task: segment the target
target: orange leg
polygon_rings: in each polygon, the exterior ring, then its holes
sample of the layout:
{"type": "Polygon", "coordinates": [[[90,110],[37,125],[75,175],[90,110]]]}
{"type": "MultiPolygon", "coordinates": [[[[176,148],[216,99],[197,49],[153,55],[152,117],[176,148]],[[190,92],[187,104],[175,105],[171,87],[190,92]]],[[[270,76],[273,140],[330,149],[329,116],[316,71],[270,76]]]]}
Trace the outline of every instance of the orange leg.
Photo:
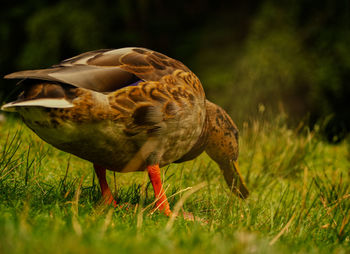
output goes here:
{"type": "Polygon", "coordinates": [[[153,187],[156,199],[156,207],[166,215],[169,216],[171,215],[171,212],[168,201],[163,188],[162,185],[160,171],[159,165],[157,164],[158,165],[147,166],[147,169],[149,177],[153,187]]]}
{"type": "Polygon", "coordinates": [[[110,204],[111,204],[115,207],[117,207],[117,204],[113,197],[112,193],[108,185],[106,178],[106,169],[102,167],[95,164],[94,163],[94,168],[99,181],[100,186],[104,202],[109,205],[110,204]]]}

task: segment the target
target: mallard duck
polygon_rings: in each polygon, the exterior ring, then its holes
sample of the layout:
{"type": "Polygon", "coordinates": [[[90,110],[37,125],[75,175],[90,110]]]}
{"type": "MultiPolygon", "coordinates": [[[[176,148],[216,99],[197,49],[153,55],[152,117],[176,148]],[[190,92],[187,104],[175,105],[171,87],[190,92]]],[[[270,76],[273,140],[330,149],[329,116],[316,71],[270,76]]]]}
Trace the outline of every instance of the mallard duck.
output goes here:
{"type": "Polygon", "coordinates": [[[100,185],[103,198],[107,204],[117,205],[106,180],[106,169],[119,172],[147,171],[154,190],[157,208],[168,216],[171,212],[162,184],[160,168],[171,163],[177,163],[193,159],[204,151],[218,164],[231,191],[244,199],[249,194],[238,167],[238,129],[229,116],[222,108],[207,100],[200,81],[184,64],[163,54],[147,49],[146,48],[126,48],[86,52],[46,69],[19,71],[5,76],[6,79],[20,79],[22,90],[17,100],[3,105],[1,110],[18,112],[26,125],[45,141],[57,148],[86,160],[92,162],[100,185]]]}

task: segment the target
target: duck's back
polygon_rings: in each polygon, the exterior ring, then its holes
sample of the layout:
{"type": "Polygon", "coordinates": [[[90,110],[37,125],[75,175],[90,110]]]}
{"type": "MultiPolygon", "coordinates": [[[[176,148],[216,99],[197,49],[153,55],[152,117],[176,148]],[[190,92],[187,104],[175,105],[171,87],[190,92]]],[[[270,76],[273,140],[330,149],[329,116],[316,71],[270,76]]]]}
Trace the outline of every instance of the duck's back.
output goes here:
{"type": "Polygon", "coordinates": [[[25,79],[22,83],[24,90],[17,101],[4,106],[5,109],[16,109],[21,115],[27,125],[43,139],[58,148],[76,155],[82,158],[117,171],[130,171],[143,170],[146,163],[157,163],[165,165],[179,159],[190,150],[197,141],[201,133],[205,117],[205,96],[199,79],[183,64],[162,54],[142,48],[124,48],[115,50],[103,50],[88,52],[64,61],[59,64],[48,69],[25,71],[10,74],[5,78],[21,78],[25,79]]]}

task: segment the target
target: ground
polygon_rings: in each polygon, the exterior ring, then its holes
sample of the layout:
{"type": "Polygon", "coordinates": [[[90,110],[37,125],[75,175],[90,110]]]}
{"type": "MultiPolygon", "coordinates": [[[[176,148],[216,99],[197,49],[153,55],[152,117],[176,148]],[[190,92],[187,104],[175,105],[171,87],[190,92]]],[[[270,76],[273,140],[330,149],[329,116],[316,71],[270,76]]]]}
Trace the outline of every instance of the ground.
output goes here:
{"type": "Polygon", "coordinates": [[[107,174],[111,188],[119,203],[129,203],[129,208],[116,209],[103,205],[100,201],[100,191],[91,163],[60,151],[42,141],[16,118],[6,118],[0,124],[0,253],[202,253],[350,253],[350,158],[349,145],[346,141],[337,145],[331,145],[323,141],[316,130],[310,131],[301,125],[297,128],[287,128],[283,120],[277,119],[272,123],[252,122],[243,124],[241,130],[239,162],[251,194],[247,200],[241,200],[230,193],[218,168],[205,153],[192,162],[171,165],[162,169],[164,185],[172,208],[177,208],[190,212],[203,220],[192,222],[179,218],[172,220],[157,212],[153,212],[153,191],[146,173],[107,174]]]}

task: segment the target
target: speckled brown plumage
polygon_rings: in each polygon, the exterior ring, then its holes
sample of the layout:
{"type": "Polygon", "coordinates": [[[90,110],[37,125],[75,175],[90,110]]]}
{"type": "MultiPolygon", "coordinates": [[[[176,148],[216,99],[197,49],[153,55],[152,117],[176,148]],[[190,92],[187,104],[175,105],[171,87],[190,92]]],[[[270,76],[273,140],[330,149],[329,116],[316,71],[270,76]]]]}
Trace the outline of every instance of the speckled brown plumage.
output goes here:
{"type": "Polygon", "coordinates": [[[144,170],[147,165],[158,165],[163,166],[173,162],[179,162],[193,159],[205,150],[220,166],[229,185],[234,185],[233,191],[242,197],[246,197],[248,193],[238,169],[235,165],[238,155],[238,131],[231,119],[223,109],[205,99],[205,95],[200,80],[185,65],[158,52],[141,48],[125,48],[114,50],[101,50],[85,53],[66,60],[48,69],[24,71],[9,74],[4,78],[22,78],[23,91],[18,100],[2,107],[6,109],[14,109],[19,112],[25,122],[38,136],[59,149],[71,153],[108,169],[123,172],[144,170]]]}

